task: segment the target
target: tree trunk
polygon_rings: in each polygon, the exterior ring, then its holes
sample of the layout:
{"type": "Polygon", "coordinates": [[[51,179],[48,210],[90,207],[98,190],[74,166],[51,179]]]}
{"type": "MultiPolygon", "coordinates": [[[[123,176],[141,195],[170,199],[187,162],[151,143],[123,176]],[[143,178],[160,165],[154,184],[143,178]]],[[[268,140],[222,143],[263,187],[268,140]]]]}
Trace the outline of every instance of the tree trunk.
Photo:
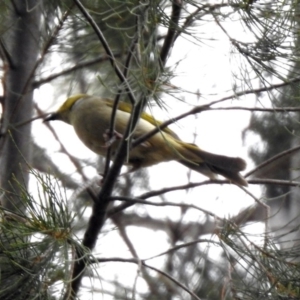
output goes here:
{"type": "Polygon", "coordinates": [[[31,151],[30,147],[31,131],[31,125],[29,124],[17,128],[15,125],[32,117],[33,109],[33,97],[32,82],[34,75],[39,51],[40,21],[41,17],[40,10],[41,1],[35,0],[12,0],[9,5],[9,12],[6,19],[6,31],[2,44],[6,59],[6,70],[4,82],[3,115],[1,133],[1,175],[1,188],[6,192],[2,194],[2,205],[13,211],[23,208],[19,198],[20,188],[19,183],[26,187],[28,183],[28,168],[27,164],[31,162],[31,151]]]}

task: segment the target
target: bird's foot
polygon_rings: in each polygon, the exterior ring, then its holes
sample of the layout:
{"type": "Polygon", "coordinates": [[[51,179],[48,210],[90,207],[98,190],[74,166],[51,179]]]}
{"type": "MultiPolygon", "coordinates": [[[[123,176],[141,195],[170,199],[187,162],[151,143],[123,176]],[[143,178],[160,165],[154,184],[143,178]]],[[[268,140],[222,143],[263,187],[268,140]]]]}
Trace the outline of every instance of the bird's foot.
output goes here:
{"type": "Polygon", "coordinates": [[[102,147],[107,148],[109,148],[112,144],[118,140],[122,139],[123,137],[123,135],[118,132],[114,130],[112,134],[113,135],[111,135],[109,130],[106,130],[106,131],[103,135],[105,141],[105,145],[102,147]]]}

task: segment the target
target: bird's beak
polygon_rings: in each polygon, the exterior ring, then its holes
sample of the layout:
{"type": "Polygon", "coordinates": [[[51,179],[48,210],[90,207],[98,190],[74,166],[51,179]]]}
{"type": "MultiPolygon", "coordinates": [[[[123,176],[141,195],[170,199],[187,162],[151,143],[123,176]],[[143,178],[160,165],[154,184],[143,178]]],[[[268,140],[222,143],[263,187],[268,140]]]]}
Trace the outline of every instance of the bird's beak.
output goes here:
{"type": "Polygon", "coordinates": [[[57,120],[58,118],[58,113],[54,112],[55,113],[51,113],[46,117],[44,118],[43,122],[49,122],[47,121],[57,120]]]}

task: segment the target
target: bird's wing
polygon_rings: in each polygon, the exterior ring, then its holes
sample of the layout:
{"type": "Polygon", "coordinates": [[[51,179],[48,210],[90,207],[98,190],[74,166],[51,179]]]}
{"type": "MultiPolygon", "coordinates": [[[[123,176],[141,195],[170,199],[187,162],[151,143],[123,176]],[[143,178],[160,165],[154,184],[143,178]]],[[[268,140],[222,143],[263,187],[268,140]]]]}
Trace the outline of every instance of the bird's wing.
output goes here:
{"type": "MultiPolygon", "coordinates": [[[[152,116],[145,112],[142,112],[141,114],[141,118],[145,120],[155,126],[159,126],[164,123],[155,119],[152,116]]],[[[131,113],[132,109],[131,105],[125,102],[119,102],[118,105],[118,109],[125,112],[130,113],[131,113]]],[[[178,140],[180,140],[177,134],[173,131],[167,127],[166,127],[162,129],[162,132],[169,134],[169,135],[178,140]]],[[[113,107],[114,103],[115,102],[109,99],[104,99],[106,104],[110,107],[113,107]]]]}

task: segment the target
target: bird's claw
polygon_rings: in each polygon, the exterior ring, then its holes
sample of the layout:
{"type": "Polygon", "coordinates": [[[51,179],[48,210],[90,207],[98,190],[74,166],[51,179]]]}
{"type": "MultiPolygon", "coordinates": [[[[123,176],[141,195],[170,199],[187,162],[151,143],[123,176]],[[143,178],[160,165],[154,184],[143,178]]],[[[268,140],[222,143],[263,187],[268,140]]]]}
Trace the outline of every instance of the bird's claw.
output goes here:
{"type": "Polygon", "coordinates": [[[103,135],[105,141],[105,145],[102,147],[107,148],[109,148],[114,142],[123,138],[123,135],[118,132],[114,130],[111,136],[111,132],[108,130],[106,130],[106,131],[103,135]]]}

